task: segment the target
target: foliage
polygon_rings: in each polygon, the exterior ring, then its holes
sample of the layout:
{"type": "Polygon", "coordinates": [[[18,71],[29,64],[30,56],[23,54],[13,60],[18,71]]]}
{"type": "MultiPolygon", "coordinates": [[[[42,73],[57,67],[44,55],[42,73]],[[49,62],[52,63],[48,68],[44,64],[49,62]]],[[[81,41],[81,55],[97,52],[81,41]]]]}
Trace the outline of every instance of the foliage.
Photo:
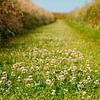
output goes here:
{"type": "Polygon", "coordinates": [[[53,13],[57,19],[62,19],[66,18],[66,13],[53,13]]]}
{"type": "Polygon", "coordinates": [[[4,38],[9,36],[7,35],[13,35],[13,36],[17,34],[26,32],[28,30],[26,29],[31,29],[40,25],[47,24],[53,22],[55,20],[53,15],[49,12],[48,12],[42,8],[40,8],[33,4],[31,1],[27,0],[2,0],[4,1],[0,1],[0,38],[4,37],[4,38]]]}
{"type": "Polygon", "coordinates": [[[100,42],[100,29],[98,29],[92,28],[85,24],[81,24],[76,22],[77,21],[67,20],[67,24],[78,31],[83,35],[83,37],[89,38],[94,41],[96,42],[100,42]]]}
{"type": "Polygon", "coordinates": [[[93,0],[91,3],[87,4],[83,7],[82,8],[78,8],[69,13],[67,13],[67,18],[75,20],[79,22],[84,23],[91,25],[91,26],[96,28],[100,28],[100,1],[98,0],[93,0]]]}

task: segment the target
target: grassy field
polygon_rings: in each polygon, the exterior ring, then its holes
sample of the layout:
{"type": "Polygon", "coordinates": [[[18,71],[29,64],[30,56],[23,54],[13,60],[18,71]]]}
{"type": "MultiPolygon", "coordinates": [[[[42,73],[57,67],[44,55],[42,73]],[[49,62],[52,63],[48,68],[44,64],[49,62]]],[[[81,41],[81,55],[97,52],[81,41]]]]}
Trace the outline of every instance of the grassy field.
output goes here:
{"type": "Polygon", "coordinates": [[[64,20],[59,20],[54,23],[49,25],[38,28],[32,32],[23,36],[18,36],[14,38],[2,48],[0,48],[0,81],[0,99],[3,100],[100,100],[100,46],[97,42],[92,39],[86,38],[85,35],[83,36],[79,31],[75,30],[67,25],[67,22],[64,20]]]}

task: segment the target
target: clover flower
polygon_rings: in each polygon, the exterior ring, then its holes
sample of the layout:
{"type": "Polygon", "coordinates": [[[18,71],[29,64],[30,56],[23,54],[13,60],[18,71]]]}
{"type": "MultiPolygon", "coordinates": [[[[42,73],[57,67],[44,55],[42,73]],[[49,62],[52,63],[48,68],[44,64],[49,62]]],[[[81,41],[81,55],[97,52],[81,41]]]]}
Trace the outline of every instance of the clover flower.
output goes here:
{"type": "Polygon", "coordinates": [[[28,71],[25,67],[21,67],[20,70],[22,73],[27,73],[28,71]]]}
{"type": "Polygon", "coordinates": [[[100,85],[100,81],[99,80],[95,80],[94,82],[96,85],[100,85]]]}
{"type": "Polygon", "coordinates": [[[48,85],[53,85],[52,80],[48,79],[46,81],[47,86],[48,85]]]}
{"type": "Polygon", "coordinates": [[[64,92],[67,93],[68,91],[68,89],[64,89],[64,92]]]}
{"type": "Polygon", "coordinates": [[[10,81],[12,80],[8,80],[7,83],[8,86],[10,86],[12,82],[10,81]]]}
{"type": "Polygon", "coordinates": [[[17,81],[20,82],[21,80],[21,76],[18,76],[17,81]]]}
{"type": "Polygon", "coordinates": [[[85,91],[83,91],[82,95],[85,96],[87,92],[85,91]]]}
{"type": "Polygon", "coordinates": [[[12,77],[16,75],[15,74],[12,70],[11,75],[12,77]]]}
{"type": "Polygon", "coordinates": [[[54,95],[55,95],[56,91],[57,90],[52,90],[51,94],[54,95]]]}
{"type": "Polygon", "coordinates": [[[14,69],[18,67],[18,66],[17,62],[16,64],[13,64],[13,67],[14,69]]]}
{"type": "Polygon", "coordinates": [[[28,76],[28,80],[30,80],[31,81],[33,77],[34,76],[30,75],[28,76]]]}

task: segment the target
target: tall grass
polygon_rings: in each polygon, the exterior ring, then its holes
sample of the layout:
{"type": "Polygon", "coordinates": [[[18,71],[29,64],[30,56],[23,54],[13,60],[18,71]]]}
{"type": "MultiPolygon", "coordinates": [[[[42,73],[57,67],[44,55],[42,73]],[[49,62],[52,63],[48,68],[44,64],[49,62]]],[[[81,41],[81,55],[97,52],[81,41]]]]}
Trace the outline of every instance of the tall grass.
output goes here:
{"type": "Polygon", "coordinates": [[[82,35],[87,38],[89,38],[89,40],[92,40],[96,42],[100,42],[100,29],[93,28],[89,26],[86,24],[82,24],[75,22],[77,21],[67,20],[68,25],[80,32],[81,34],[82,35]]]}

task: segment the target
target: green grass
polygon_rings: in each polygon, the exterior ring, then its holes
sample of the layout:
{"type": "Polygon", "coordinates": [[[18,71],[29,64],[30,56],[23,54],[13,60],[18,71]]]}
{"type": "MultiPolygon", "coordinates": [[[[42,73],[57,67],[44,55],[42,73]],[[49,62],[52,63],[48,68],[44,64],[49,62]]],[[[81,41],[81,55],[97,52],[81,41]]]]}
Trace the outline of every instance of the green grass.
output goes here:
{"type": "Polygon", "coordinates": [[[90,38],[92,40],[100,43],[100,29],[90,27],[90,26],[84,23],[83,25],[83,23],[79,23],[75,21],[68,20],[67,22],[69,26],[75,29],[81,33],[81,35],[82,35],[87,38],[90,38]]]}
{"type": "Polygon", "coordinates": [[[0,99],[6,100],[61,100],[82,100],[80,99],[86,100],[87,97],[91,100],[99,100],[100,98],[100,91],[99,93],[100,87],[100,54],[100,47],[97,42],[88,38],[83,37],[78,31],[74,30],[67,25],[65,20],[58,20],[58,21],[52,24],[38,28],[32,32],[23,36],[18,36],[14,38],[2,48],[0,48],[0,75],[1,73],[0,80],[0,99]]]}

